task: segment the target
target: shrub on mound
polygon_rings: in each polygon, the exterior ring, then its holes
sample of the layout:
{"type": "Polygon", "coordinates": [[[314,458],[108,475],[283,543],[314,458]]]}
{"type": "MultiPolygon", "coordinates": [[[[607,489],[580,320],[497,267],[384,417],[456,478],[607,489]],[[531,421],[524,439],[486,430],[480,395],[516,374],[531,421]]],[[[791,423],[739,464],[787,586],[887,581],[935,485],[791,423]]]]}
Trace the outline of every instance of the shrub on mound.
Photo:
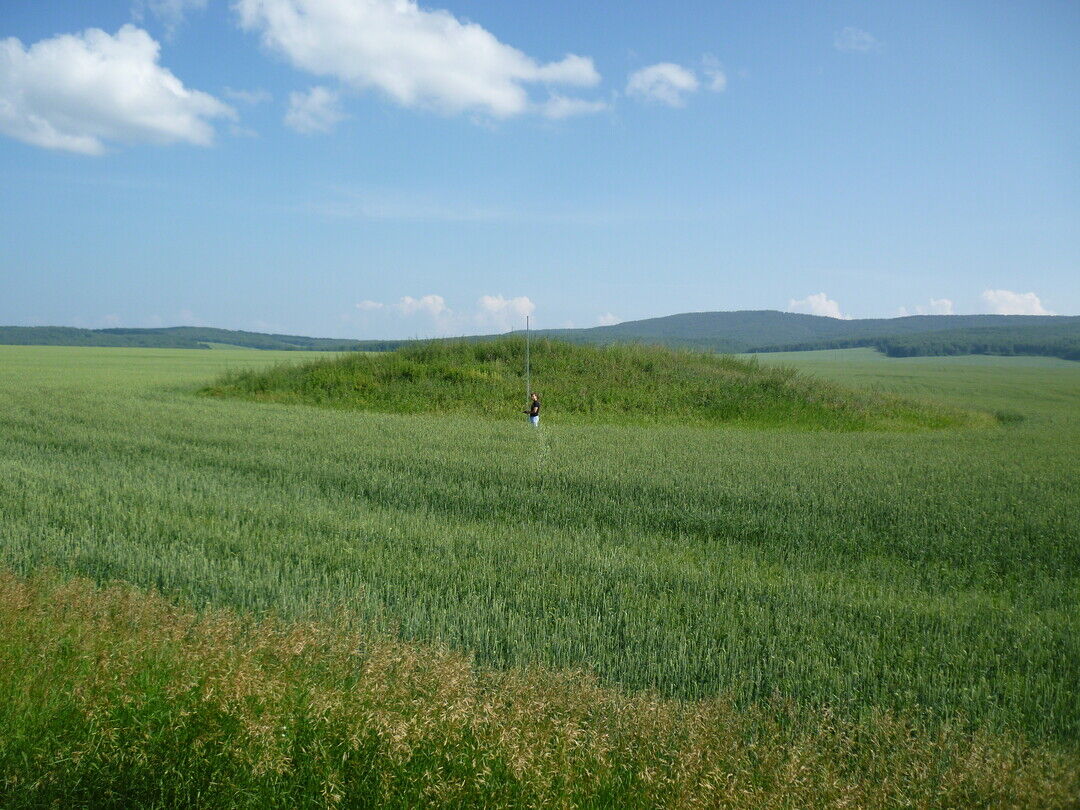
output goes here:
{"type": "MultiPolygon", "coordinates": [[[[755,359],[640,345],[586,346],[544,339],[532,343],[531,360],[534,386],[541,394],[545,421],[574,422],[674,423],[699,425],[734,424],[840,430],[933,428],[992,422],[989,416],[877,393],[853,391],[785,368],[759,364],[755,359]]],[[[347,354],[302,364],[281,364],[268,369],[230,372],[202,392],[210,395],[242,397],[258,401],[313,404],[329,407],[399,413],[454,413],[496,418],[518,418],[525,404],[524,339],[509,337],[490,341],[439,341],[411,344],[390,353],[347,354]]]]}

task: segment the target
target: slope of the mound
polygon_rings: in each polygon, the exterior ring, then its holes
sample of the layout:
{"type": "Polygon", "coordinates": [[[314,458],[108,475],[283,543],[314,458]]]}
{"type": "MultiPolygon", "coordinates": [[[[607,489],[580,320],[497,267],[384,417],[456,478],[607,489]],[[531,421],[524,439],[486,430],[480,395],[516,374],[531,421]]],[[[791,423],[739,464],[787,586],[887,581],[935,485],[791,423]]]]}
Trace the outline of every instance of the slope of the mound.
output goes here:
{"type": "MultiPolygon", "coordinates": [[[[543,339],[533,343],[531,356],[534,387],[541,395],[545,422],[622,422],[626,423],[733,424],[839,430],[922,428],[988,423],[991,417],[895,397],[855,391],[749,359],[645,346],[584,346],[543,339]]],[[[406,346],[390,353],[350,354],[313,362],[233,372],[202,390],[207,395],[238,397],[266,402],[301,403],[338,408],[400,413],[455,413],[497,418],[521,418],[525,399],[523,372],[525,343],[515,337],[486,342],[436,342],[406,346]]]]}

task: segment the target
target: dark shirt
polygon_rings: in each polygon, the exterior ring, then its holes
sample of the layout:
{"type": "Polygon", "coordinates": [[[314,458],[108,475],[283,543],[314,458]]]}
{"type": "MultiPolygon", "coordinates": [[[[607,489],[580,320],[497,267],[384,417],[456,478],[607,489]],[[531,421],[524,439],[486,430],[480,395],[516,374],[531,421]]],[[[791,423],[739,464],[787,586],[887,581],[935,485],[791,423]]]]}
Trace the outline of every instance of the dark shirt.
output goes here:
{"type": "Polygon", "coordinates": [[[538,416],[540,412],[540,403],[537,399],[531,402],[529,414],[531,416],[538,416]]]}

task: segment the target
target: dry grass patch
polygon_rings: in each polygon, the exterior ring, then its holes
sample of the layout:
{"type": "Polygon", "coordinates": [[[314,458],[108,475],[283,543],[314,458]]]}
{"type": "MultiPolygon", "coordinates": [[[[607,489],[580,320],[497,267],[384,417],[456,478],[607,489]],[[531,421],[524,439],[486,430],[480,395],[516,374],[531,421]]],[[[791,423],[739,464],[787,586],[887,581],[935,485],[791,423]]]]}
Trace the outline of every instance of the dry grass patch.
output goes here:
{"type": "Polygon", "coordinates": [[[257,621],[229,611],[193,612],[130,586],[96,587],[88,581],[0,574],[0,727],[0,803],[5,807],[76,806],[379,807],[701,807],[803,808],[824,807],[1078,807],[1080,768],[1075,752],[1027,742],[1018,735],[972,732],[952,723],[928,731],[886,712],[869,712],[858,722],[777,700],[741,709],[724,699],[684,702],[605,688],[588,675],[535,668],[497,672],[477,667],[467,657],[435,647],[405,644],[345,623],[257,621]]]}

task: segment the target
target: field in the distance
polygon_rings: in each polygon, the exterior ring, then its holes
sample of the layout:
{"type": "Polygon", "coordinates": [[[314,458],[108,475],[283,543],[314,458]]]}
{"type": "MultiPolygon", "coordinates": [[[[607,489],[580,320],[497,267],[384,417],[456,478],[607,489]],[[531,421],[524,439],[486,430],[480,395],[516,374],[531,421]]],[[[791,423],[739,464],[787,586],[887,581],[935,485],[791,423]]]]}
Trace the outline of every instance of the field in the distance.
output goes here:
{"type": "Polygon", "coordinates": [[[551,422],[537,432],[523,424],[468,416],[408,416],[198,397],[194,392],[226,369],[305,359],[301,354],[0,346],[0,552],[5,566],[22,575],[43,569],[154,588],[189,608],[224,607],[296,618],[353,614],[402,639],[469,652],[481,666],[587,668],[606,685],[685,699],[725,695],[744,708],[782,699],[810,718],[826,709],[851,723],[891,710],[928,736],[953,726],[1075,753],[1080,730],[1078,471],[1080,367],[1067,361],[988,357],[885,359],[866,350],[764,356],[852,385],[943,400],[954,406],[1011,413],[1016,419],[997,427],[911,432],[823,432],[551,422]]]}

